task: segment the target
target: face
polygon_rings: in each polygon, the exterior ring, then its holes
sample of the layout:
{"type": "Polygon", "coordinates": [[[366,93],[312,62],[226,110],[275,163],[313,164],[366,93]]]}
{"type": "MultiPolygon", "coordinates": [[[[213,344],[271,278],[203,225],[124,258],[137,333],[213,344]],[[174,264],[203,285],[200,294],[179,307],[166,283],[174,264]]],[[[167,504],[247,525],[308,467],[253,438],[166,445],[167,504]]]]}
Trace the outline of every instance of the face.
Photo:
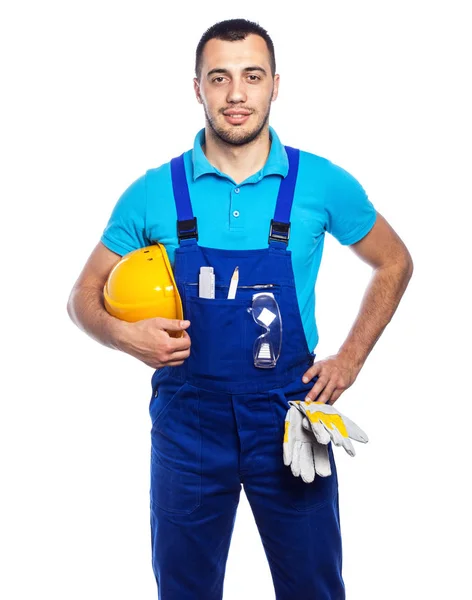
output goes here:
{"type": "Polygon", "coordinates": [[[216,137],[229,144],[241,146],[250,142],[259,136],[268,122],[271,103],[278,95],[279,75],[272,77],[270,67],[270,58],[267,46],[262,37],[250,34],[243,40],[232,42],[212,39],[205,45],[202,56],[202,67],[200,79],[194,79],[194,87],[197,99],[203,106],[207,123],[216,137]]]}

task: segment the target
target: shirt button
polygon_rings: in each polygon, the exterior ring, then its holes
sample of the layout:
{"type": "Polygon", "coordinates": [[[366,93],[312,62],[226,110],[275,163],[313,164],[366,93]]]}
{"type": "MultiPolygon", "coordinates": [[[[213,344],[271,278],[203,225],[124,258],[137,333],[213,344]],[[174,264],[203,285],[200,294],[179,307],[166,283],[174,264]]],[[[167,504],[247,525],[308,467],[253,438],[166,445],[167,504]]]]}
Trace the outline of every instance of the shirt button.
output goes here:
{"type": "Polygon", "coordinates": [[[240,188],[235,188],[234,191],[235,193],[239,193],[240,192],[240,188]]]}
{"type": "Polygon", "coordinates": [[[240,214],[239,211],[235,210],[234,212],[233,210],[233,215],[235,218],[239,217],[240,214]]]}

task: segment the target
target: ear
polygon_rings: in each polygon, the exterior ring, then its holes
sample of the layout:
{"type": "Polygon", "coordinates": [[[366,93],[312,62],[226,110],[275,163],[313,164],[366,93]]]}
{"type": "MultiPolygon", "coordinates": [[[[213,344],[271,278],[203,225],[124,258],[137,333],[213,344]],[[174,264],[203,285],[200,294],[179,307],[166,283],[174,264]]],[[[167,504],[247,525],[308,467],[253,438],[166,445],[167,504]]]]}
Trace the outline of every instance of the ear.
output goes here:
{"type": "Polygon", "coordinates": [[[279,85],[280,81],[280,77],[277,73],[275,76],[274,74],[274,83],[272,96],[271,100],[272,102],[276,100],[278,96],[279,85]]]}
{"type": "Polygon", "coordinates": [[[193,79],[194,87],[194,91],[198,102],[201,104],[203,103],[200,92],[200,86],[197,78],[195,78],[193,79]]]}

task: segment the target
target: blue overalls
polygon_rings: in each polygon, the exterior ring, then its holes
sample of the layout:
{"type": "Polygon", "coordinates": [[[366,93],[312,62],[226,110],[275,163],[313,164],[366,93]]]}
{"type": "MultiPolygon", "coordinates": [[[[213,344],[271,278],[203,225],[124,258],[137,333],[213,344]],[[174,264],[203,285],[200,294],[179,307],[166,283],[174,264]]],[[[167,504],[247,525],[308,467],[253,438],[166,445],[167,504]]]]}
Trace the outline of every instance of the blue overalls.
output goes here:
{"type": "Polygon", "coordinates": [[[291,399],[303,399],[314,383],[302,384],[301,377],[312,363],[314,355],[308,349],[298,306],[290,253],[287,249],[291,209],[298,169],[299,151],[286,146],[289,162],[289,174],[281,181],[274,218],[271,222],[268,248],[252,250],[221,250],[198,246],[197,222],[193,215],[182,156],[171,161],[172,184],[177,208],[179,245],[176,251],[174,273],[183,304],[185,318],[190,320],[191,353],[182,366],[157,370],[153,375],[150,414],[152,422],[151,484],[151,523],[153,567],[161,600],[221,600],[226,562],[242,483],[253,513],[270,567],[277,600],[344,600],[345,594],[341,571],[341,540],[339,519],[337,474],[330,446],[332,475],[309,484],[293,476],[290,469],[283,464],[282,446],[285,416],[291,399]],[[280,307],[283,329],[282,349],[276,368],[256,369],[253,360],[253,343],[262,332],[248,311],[254,294],[261,291],[272,291],[280,307]],[[213,266],[216,279],[216,299],[198,298],[199,271],[201,266],[213,266]],[[227,299],[230,280],[236,265],[240,268],[236,299],[227,299]]]}

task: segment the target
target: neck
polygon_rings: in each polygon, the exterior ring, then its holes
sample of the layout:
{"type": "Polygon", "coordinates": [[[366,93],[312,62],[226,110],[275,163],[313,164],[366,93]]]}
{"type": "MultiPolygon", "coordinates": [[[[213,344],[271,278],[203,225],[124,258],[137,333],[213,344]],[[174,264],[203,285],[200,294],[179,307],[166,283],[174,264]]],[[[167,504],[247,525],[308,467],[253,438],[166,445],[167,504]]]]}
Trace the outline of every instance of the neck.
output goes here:
{"type": "Polygon", "coordinates": [[[225,142],[215,135],[213,131],[207,124],[205,128],[205,143],[202,147],[203,152],[210,163],[220,171],[232,177],[236,183],[240,183],[253,174],[260,170],[266,162],[270,151],[271,144],[268,125],[261,131],[260,135],[251,142],[240,146],[230,144],[225,142]]]}

